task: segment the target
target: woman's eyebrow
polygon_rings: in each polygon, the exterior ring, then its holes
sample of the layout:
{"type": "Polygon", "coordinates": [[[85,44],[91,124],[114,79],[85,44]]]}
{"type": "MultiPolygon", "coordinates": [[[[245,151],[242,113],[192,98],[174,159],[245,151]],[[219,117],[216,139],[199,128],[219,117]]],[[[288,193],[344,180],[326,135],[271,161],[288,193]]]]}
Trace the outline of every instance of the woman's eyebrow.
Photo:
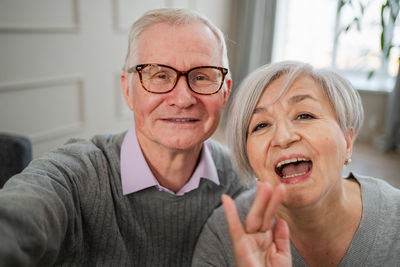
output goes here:
{"type": "MultiPolygon", "coordinates": [[[[303,94],[299,95],[296,95],[292,97],[288,100],[288,103],[292,105],[300,102],[306,99],[310,99],[313,101],[318,102],[318,100],[314,97],[308,94],[303,94]]],[[[253,114],[262,113],[267,112],[268,111],[268,107],[260,105],[261,106],[258,106],[254,109],[253,114]]]]}
{"type": "Polygon", "coordinates": [[[254,109],[253,114],[254,114],[267,112],[268,110],[268,108],[263,106],[258,106],[254,109]]]}
{"type": "Polygon", "coordinates": [[[318,102],[317,99],[312,96],[308,94],[304,94],[300,95],[296,95],[290,98],[288,101],[289,104],[294,104],[302,101],[306,99],[310,99],[316,102],[318,102]]]}

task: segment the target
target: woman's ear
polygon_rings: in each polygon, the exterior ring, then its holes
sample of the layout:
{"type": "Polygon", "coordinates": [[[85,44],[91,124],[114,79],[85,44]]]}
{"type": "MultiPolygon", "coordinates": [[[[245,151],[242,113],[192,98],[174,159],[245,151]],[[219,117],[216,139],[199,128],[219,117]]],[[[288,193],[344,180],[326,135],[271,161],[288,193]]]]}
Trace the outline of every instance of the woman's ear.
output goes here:
{"type": "Polygon", "coordinates": [[[353,146],[354,136],[354,129],[352,128],[348,130],[345,135],[346,145],[346,159],[350,159],[352,155],[353,146]]]}
{"type": "Polygon", "coordinates": [[[129,85],[130,81],[129,76],[130,74],[126,72],[122,72],[120,79],[121,79],[121,87],[124,98],[126,103],[130,109],[131,110],[133,110],[133,99],[131,96],[130,87],[129,85]]]}

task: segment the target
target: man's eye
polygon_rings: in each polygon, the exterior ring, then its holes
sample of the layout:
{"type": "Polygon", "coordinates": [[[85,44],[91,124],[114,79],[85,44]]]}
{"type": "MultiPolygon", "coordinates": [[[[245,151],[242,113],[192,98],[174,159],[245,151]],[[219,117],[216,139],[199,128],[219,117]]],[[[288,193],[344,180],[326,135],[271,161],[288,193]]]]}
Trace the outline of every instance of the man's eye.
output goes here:
{"type": "Polygon", "coordinates": [[[203,75],[199,75],[195,77],[195,80],[199,81],[206,80],[208,79],[203,75]]]}
{"type": "Polygon", "coordinates": [[[253,128],[252,132],[254,132],[258,131],[262,129],[270,126],[270,124],[263,122],[258,124],[253,128]]]}
{"type": "Polygon", "coordinates": [[[316,118],[312,115],[307,113],[305,113],[298,115],[296,118],[296,119],[301,120],[308,120],[316,118]]]}
{"type": "Polygon", "coordinates": [[[191,81],[197,83],[210,82],[211,80],[211,78],[209,76],[200,74],[199,75],[193,76],[191,79],[191,81]]]}
{"type": "Polygon", "coordinates": [[[169,78],[169,76],[167,74],[163,73],[158,73],[152,76],[154,77],[151,78],[156,79],[165,80],[169,78]]]}

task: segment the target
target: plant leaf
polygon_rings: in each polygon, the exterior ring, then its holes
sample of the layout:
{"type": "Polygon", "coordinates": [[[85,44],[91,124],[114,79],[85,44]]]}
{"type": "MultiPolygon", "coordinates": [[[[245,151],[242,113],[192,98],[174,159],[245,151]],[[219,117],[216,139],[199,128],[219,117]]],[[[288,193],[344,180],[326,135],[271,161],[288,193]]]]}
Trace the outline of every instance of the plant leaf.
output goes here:
{"type": "Polygon", "coordinates": [[[370,80],[374,74],[375,72],[376,71],[372,70],[368,72],[367,79],[370,80]]]}

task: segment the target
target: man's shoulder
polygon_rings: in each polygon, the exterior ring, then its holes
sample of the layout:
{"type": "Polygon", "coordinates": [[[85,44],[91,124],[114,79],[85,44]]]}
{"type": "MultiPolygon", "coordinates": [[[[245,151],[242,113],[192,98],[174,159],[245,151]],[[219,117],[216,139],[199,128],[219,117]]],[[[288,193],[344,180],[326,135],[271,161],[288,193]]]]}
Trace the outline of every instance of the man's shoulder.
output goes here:
{"type": "Polygon", "coordinates": [[[212,139],[208,139],[205,143],[210,149],[212,158],[218,170],[224,169],[225,170],[233,170],[233,168],[231,160],[231,156],[229,151],[228,148],[217,141],[212,139]]]}
{"type": "Polygon", "coordinates": [[[210,139],[209,139],[204,143],[208,146],[209,150],[210,148],[211,156],[218,171],[218,173],[220,177],[220,179],[225,177],[227,176],[233,178],[235,178],[237,175],[232,164],[230,153],[228,149],[223,145],[217,141],[210,139]]]}
{"type": "MultiPolygon", "coordinates": [[[[33,160],[28,166],[20,175],[20,180],[31,181],[36,184],[39,183],[43,185],[48,181],[53,181],[68,187],[73,184],[86,184],[95,183],[110,176],[110,170],[116,170],[112,173],[119,173],[119,143],[124,134],[104,135],[97,135],[91,139],[73,138],[67,141],[64,145],[45,154],[33,160]]],[[[117,177],[117,175],[112,176],[117,177]]]]}
{"type": "Polygon", "coordinates": [[[230,156],[230,153],[227,147],[216,140],[212,139],[209,139],[205,141],[205,145],[206,143],[210,148],[214,157],[214,154],[220,156],[218,155],[230,156]]]}
{"type": "Polygon", "coordinates": [[[227,147],[226,147],[217,141],[209,139],[205,142],[211,151],[211,155],[215,164],[215,166],[218,172],[218,175],[221,185],[229,189],[227,193],[235,197],[240,193],[247,188],[247,185],[241,181],[232,163],[230,153],[227,147]]]}
{"type": "MultiPolygon", "coordinates": [[[[242,222],[244,222],[252,203],[253,203],[255,195],[255,187],[251,187],[242,192],[234,199],[239,216],[242,222]]],[[[221,204],[221,206],[214,210],[208,221],[209,226],[212,228],[221,228],[221,223],[226,225],[226,221],[225,212],[223,207],[221,204]]],[[[224,231],[229,232],[228,228],[224,226],[224,231]]]]}
{"type": "Polygon", "coordinates": [[[109,150],[115,150],[119,151],[124,137],[126,132],[116,134],[108,134],[96,135],[90,139],[78,138],[72,138],[68,140],[65,144],[55,150],[49,153],[63,153],[72,154],[76,156],[83,155],[89,155],[94,153],[105,152],[109,150]]]}
{"type": "Polygon", "coordinates": [[[120,141],[121,137],[123,140],[124,133],[120,134],[95,135],[92,139],[74,138],[69,139],[65,144],[51,151],[36,159],[29,165],[27,169],[31,169],[31,167],[50,170],[55,168],[64,172],[84,172],[84,170],[92,169],[105,168],[110,161],[119,162],[120,141]]]}

